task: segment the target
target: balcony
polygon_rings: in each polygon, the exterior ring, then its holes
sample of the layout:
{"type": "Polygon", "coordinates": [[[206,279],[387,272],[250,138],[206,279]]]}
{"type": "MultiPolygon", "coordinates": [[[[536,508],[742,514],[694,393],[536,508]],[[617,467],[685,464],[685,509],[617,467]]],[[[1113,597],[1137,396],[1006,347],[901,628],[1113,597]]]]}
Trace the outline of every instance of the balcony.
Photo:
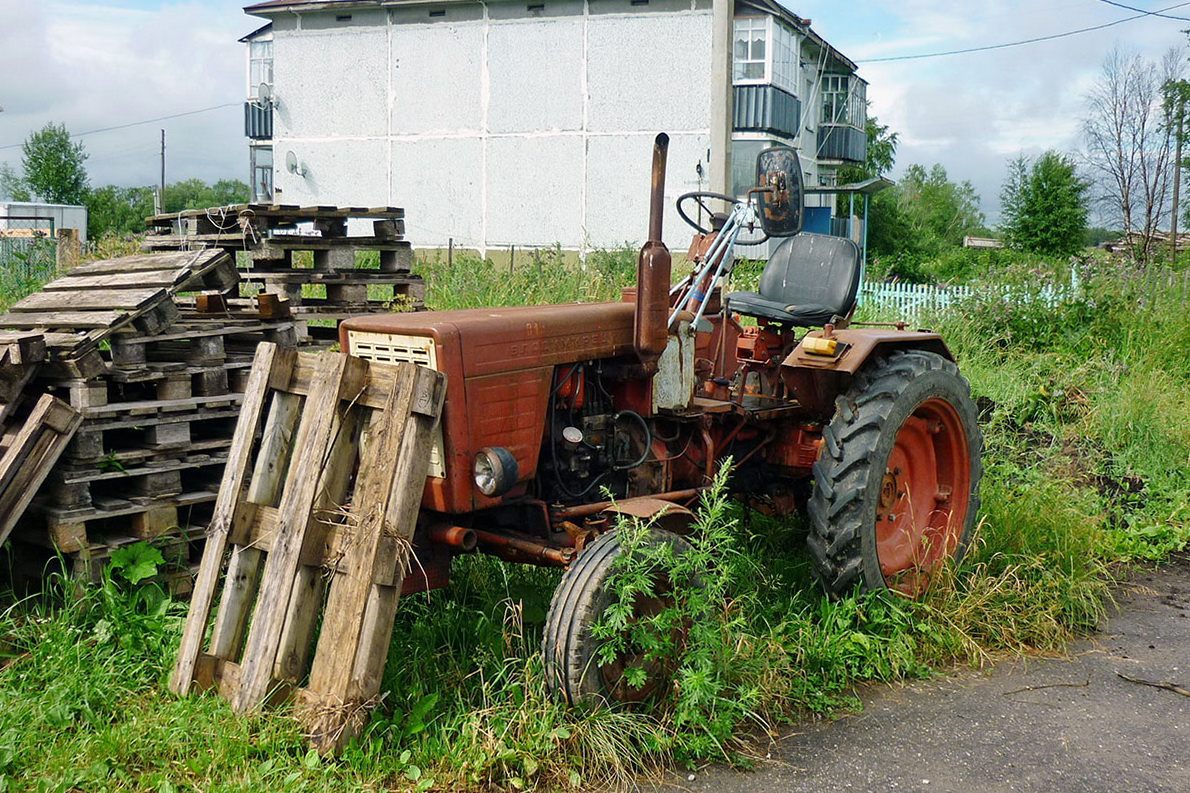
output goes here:
{"type": "Polygon", "coordinates": [[[866,152],[867,138],[864,131],[848,125],[833,125],[823,124],[818,127],[818,159],[862,163],[866,161],[866,152]]]}
{"type": "Polygon", "coordinates": [[[733,110],[733,126],[735,131],[766,132],[796,138],[800,124],[801,104],[797,97],[772,85],[740,85],[734,87],[733,110]]]}
{"type": "Polygon", "coordinates": [[[254,140],[270,140],[273,136],[273,114],[271,105],[265,106],[249,101],[244,104],[245,122],[245,136],[254,140]]]}

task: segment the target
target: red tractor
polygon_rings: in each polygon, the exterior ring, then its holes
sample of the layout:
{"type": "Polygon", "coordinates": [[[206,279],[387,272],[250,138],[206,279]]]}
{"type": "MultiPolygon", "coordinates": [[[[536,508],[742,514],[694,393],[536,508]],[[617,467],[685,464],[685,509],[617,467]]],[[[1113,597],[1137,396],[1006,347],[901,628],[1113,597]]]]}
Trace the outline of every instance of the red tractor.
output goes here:
{"type": "Polygon", "coordinates": [[[940,335],[896,326],[851,324],[861,277],[860,250],[848,239],[803,233],[803,188],[797,152],[783,147],[766,149],[757,159],[757,184],[744,200],[700,191],[679,198],[678,212],[695,230],[688,277],[673,285],[670,254],[661,239],[667,135],[658,135],[654,146],[649,240],[639,253],[637,285],[616,302],[376,315],[345,320],[340,331],[343,350],[375,361],[415,361],[447,374],[445,404],[427,478],[407,593],[446,585],[453,555],[476,550],[514,561],[566,568],[548,614],[543,650],[551,684],[571,701],[590,696],[635,700],[641,694],[623,685],[617,664],[597,665],[591,630],[607,602],[606,584],[620,547],[614,527],[619,515],[655,521],[660,536],[674,543],[692,522],[691,507],[727,458],[732,459],[732,489],[754,506],[777,517],[805,509],[810,527],[808,546],[817,576],[829,593],[890,587],[915,595],[939,563],[964,552],[978,507],[981,438],[969,389],[940,335]],[[736,246],[779,238],[754,292],[726,292],[736,246]],[[727,202],[730,212],[711,212],[710,200],[727,202]]]}

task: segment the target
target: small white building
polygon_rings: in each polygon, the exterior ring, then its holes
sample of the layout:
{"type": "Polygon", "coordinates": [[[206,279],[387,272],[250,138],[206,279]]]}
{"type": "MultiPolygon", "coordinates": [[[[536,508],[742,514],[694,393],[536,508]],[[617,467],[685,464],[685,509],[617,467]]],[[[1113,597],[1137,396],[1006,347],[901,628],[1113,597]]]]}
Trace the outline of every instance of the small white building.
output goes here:
{"type": "MultiPolygon", "coordinates": [[[[397,205],[407,208],[407,236],[419,247],[465,246],[485,251],[504,247],[560,244],[581,251],[639,241],[646,235],[650,145],[659,130],[670,134],[666,239],[683,250],[690,237],[672,210],[672,199],[692,189],[738,194],[752,183],[755,154],[777,141],[799,147],[808,185],[833,185],[838,166],[865,160],[866,85],[851,62],[819,37],[805,21],[772,0],[320,0],[269,0],[245,10],[270,22],[247,37],[248,70],[245,126],[250,146],[255,199],[295,204],[397,205]]],[[[829,196],[808,199],[824,206],[807,218],[810,229],[829,232],[832,226],[829,196]]]]}
{"type": "Polygon", "coordinates": [[[88,211],[85,206],[41,203],[35,202],[0,202],[0,236],[13,237],[25,237],[42,236],[54,238],[59,230],[65,228],[75,229],[78,233],[80,241],[86,242],[87,237],[88,211]]]}

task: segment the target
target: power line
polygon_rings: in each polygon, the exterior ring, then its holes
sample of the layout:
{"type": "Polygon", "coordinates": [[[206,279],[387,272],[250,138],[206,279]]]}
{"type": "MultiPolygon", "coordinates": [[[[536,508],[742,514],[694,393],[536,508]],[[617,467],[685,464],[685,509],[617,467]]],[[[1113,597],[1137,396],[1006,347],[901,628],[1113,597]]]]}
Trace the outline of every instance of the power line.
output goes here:
{"type": "MultiPolygon", "coordinates": [[[[71,134],[70,138],[77,138],[89,135],[129,128],[142,125],[204,113],[223,108],[239,106],[240,102],[231,102],[199,109],[113,126],[71,134]]],[[[0,150],[15,148],[23,145],[23,143],[16,143],[0,146],[0,150]]]]}
{"type": "Polygon", "coordinates": [[[855,63],[871,63],[916,60],[995,50],[1054,40],[1103,29],[1150,16],[1160,15],[1164,12],[1190,5],[1190,2],[1182,2],[1152,12],[1148,11],[1103,24],[1081,28],[1060,33],[1003,43],[953,50],[930,53],[862,59],[858,59],[855,63]]]}
{"type": "Polygon", "coordinates": [[[1122,9],[1140,13],[1149,16],[1155,16],[1167,19],[1190,22],[1190,17],[1177,16],[1164,14],[1159,11],[1148,11],[1121,3],[1114,0],[1099,0],[1099,1],[1122,9]]]}

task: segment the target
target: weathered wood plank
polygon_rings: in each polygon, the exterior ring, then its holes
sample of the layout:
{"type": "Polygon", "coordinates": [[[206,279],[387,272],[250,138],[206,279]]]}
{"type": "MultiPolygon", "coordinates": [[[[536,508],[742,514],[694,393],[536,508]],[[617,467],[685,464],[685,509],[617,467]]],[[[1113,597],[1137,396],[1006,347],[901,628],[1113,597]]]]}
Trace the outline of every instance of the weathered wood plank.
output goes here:
{"type": "Polygon", "coordinates": [[[254,366],[250,374],[211,523],[174,671],[170,683],[171,690],[180,695],[188,693],[194,676],[194,669],[205,633],[229,532],[233,524],[251,459],[252,447],[259,427],[269,388],[287,383],[298,353],[263,342],[257,349],[254,366]]]}
{"type": "Polygon", "coordinates": [[[106,311],[120,310],[139,311],[146,309],[157,302],[167,299],[168,294],[165,290],[156,288],[136,289],[85,290],[66,292],[39,292],[28,296],[19,301],[10,308],[10,313],[21,313],[55,311],[76,311],[92,309],[106,311]]]}
{"type": "Polygon", "coordinates": [[[43,291],[69,291],[89,289],[167,288],[173,288],[178,282],[180,273],[176,269],[123,273],[113,273],[90,275],[72,275],[58,279],[43,286],[43,291]]]}
{"type": "Polygon", "coordinates": [[[146,254],[138,254],[88,263],[74,268],[69,275],[59,280],[66,280],[81,276],[162,271],[173,271],[176,275],[189,270],[200,269],[211,266],[227,255],[221,250],[201,250],[146,254]]]}
{"type": "MultiPolygon", "coordinates": [[[[101,309],[93,311],[71,311],[67,310],[51,312],[32,311],[16,314],[10,313],[0,316],[0,327],[21,328],[73,328],[82,329],[105,328],[119,324],[131,317],[128,311],[107,310],[101,309]]],[[[87,337],[79,337],[81,342],[87,337]]]]}

